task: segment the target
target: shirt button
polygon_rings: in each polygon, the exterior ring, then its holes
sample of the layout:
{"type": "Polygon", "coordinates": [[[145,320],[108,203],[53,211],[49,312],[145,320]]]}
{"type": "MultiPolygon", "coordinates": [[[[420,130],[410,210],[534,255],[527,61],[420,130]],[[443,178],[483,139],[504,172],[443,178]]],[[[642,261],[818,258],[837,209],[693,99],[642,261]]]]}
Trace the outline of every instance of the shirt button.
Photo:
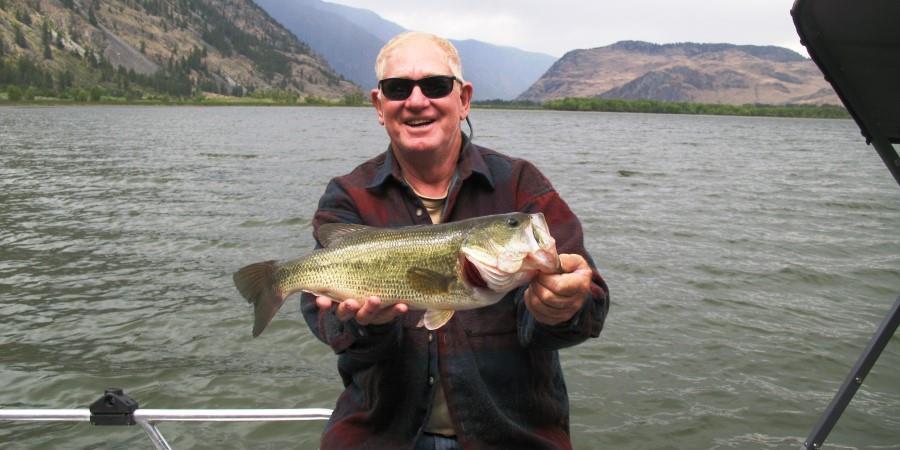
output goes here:
{"type": "Polygon", "coordinates": [[[423,211],[422,208],[417,208],[416,210],[416,214],[417,216],[421,216],[423,215],[423,211]]]}
{"type": "Polygon", "coordinates": [[[428,381],[428,383],[430,386],[434,384],[434,378],[433,376],[429,376],[428,381]]]}
{"type": "Polygon", "coordinates": [[[428,341],[428,342],[432,342],[433,340],[433,333],[429,333],[427,337],[428,341]]]}

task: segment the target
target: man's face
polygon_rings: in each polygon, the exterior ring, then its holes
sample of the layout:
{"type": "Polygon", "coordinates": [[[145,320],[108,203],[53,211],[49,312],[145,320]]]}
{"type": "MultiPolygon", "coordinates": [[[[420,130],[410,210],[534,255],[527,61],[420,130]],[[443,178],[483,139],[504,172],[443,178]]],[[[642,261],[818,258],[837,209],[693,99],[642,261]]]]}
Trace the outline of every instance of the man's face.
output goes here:
{"type": "MultiPolygon", "coordinates": [[[[444,97],[435,99],[426,97],[419,86],[414,87],[409,97],[403,100],[391,100],[379,94],[378,88],[372,90],[371,96],[380,121],[385,127],[395,149],[400,152],[420,152],[451,151],[453,145],[459,145],[460,122],[468,115],[472,90],[471,84],[462,85],[458,82],[453,82],[453,92],[444,97]]],[[[442,75],[447,76],[452,75],[446,56],[440,48],[431,41],[417,39],[405,42],[391,52],[385,60],[383,78],[406,78],[416,80],[430,76],[442,75]]]]}

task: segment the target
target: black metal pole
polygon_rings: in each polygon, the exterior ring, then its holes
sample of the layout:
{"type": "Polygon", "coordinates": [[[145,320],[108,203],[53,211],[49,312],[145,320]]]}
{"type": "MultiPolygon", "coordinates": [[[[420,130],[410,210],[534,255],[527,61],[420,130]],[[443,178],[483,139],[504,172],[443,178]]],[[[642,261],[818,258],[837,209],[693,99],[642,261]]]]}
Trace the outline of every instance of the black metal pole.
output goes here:
{"type": "Polygon", "coordinates": [[[845,380],[823,415],[804,443],[804,449],[811,450],[820,449],[823,443],[848,404],[852,399],[883,350],[892,337],[900,322],[900,297],[898,297],[889,313],[882,322],[866,348],[845,380]]]}

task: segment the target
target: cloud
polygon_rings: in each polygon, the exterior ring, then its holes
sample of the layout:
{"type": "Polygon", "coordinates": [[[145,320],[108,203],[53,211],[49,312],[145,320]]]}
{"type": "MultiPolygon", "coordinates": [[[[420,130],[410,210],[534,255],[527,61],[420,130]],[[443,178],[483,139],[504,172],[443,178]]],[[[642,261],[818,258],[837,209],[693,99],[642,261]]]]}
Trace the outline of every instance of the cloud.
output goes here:
{"type": "Polygon", "coordinates": [[[706,42],[784,46],[803,52],[789,13],[793,0],[630,0],[626,2],[605,0],[556,0],[552,2],[532,0],[456,0],[452,2],[429,0],[330,0],[337,3],[368,9],[406,28],[431,32],[454,39],[476,39],[499,45],[503,45],[560,56],[570,50],[603,46],[622,40],[641,40],[659,43],[688,42],[706,42]]]}

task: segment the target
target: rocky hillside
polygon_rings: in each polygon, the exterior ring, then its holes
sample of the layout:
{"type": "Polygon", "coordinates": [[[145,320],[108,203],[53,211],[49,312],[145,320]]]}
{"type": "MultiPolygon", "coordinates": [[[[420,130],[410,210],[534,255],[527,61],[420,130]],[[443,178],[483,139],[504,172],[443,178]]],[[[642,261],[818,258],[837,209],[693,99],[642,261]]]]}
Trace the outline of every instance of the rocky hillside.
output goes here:
{"type": "Polygon", "coordinates": [[[596,97],[620,99],[645,99],[705,103],[738,104],[842,104],[812,61],[788,49],[771,46],[755,46],[724,44],[706,44],[686,43],[661,45],[635,41],[624,41],[605,47],[571,51],[558,60],[542,77],[520,96],[519,100],[543,101],[568,97],[596,97]]]}
{"type": "Polygon", "coordinates": [[[44,90],[59,92],[69,88],[101,86],[109,90],[135,90],[186,97],[203,92],[236,95],[262,91],[277,91],[302,98],[310,96],[334,99],[358,93],[358,88],[335,73],[325,60],[249,0],[0,0],[0,84],[28,85],[44,90]]]}

